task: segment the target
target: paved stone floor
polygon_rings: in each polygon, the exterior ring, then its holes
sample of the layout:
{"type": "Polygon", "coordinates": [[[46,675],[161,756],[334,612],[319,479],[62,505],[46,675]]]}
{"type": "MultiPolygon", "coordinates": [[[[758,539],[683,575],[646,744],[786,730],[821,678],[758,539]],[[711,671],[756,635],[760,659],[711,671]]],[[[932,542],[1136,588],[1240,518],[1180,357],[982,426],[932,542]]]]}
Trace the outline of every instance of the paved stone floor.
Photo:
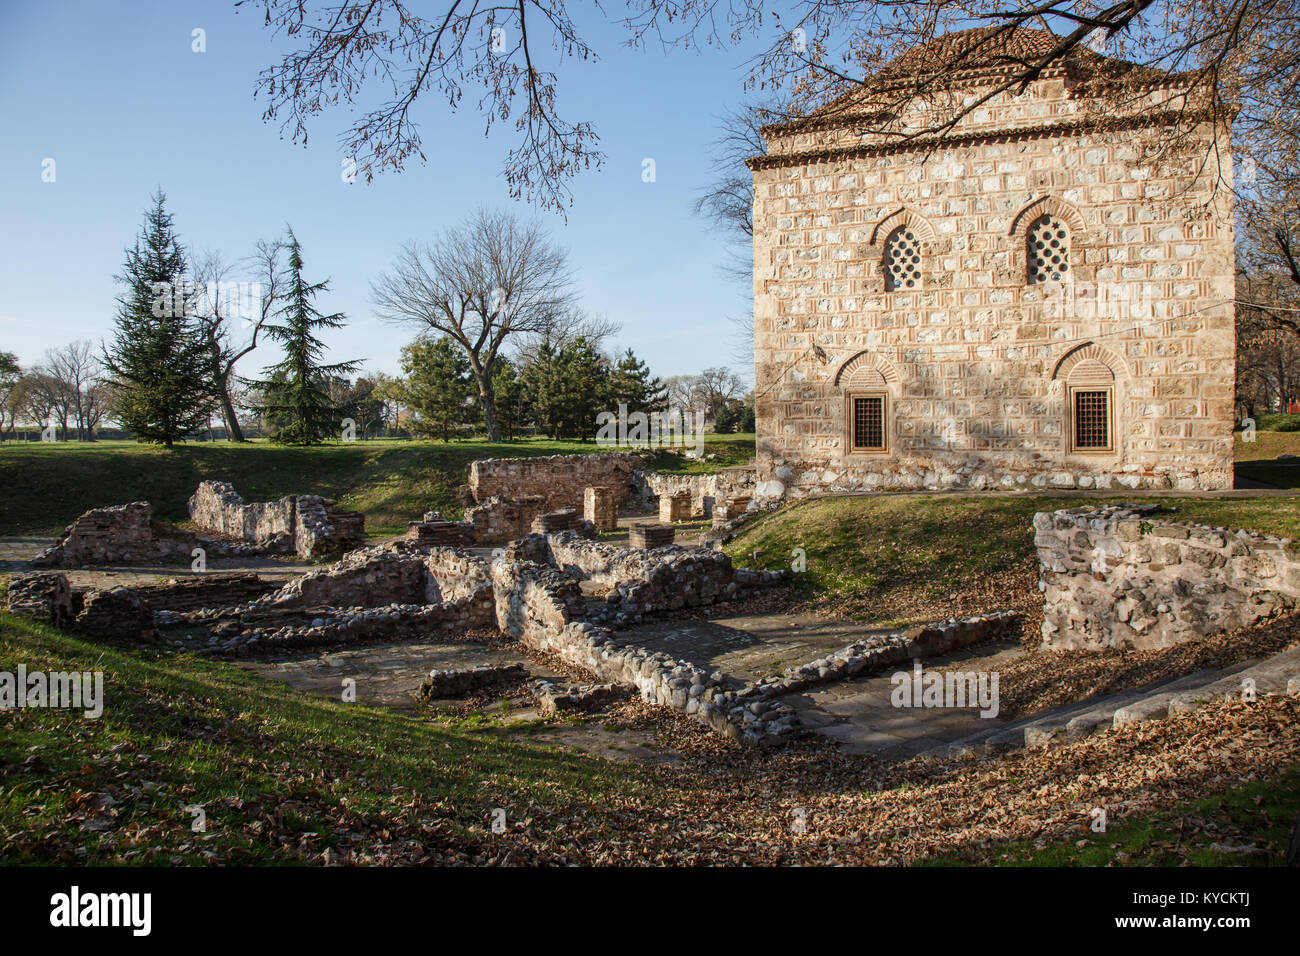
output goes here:
{"type": "MultiPolygon", "coordinates": [[[[906,759],[930,748],[1008,723],[1003,717],[982,718],[977,708],[895,708],[891,698],[895,685],[890,678],[901,667],[860,679],[810,690],[784,699],[795,707],[803,724],[849,753],[869,754],[886,759],[906,759]]],[[[925,669],[997,672],[999,666],[1021,657],[1025,652],[1018,641],[1005,641],[968,648],[924,661],[925,669]]]]}
{"type": "Polygon", "coordinates": [[[388,643],[348,649],[330,649],[274,660],[236,659],[234,663],[267,679],[282,681],[293,687],[310,693],[340,699],[345,678],[356,680],[356,702],[371,706],[381,706],[411,712],[418,707],[414,693],[432,669],[460,669],[486,665],[523,664],[536,677],[555,678],[562,676],[529,660],[520,653],[475,643],[439,644],[388,643]]]}
{"type": "Polygon", "coordinates": [[[868,635],[887,631],[854,622],[824,620],[810,615],[768,614],[761,615],[722,616],[705,621],[687,620],[654,620],[620,633],[657,651],[664,651],[698,666],[716,669],[747,682],[780,672],[792,665],[814,660],[868,635]]]}

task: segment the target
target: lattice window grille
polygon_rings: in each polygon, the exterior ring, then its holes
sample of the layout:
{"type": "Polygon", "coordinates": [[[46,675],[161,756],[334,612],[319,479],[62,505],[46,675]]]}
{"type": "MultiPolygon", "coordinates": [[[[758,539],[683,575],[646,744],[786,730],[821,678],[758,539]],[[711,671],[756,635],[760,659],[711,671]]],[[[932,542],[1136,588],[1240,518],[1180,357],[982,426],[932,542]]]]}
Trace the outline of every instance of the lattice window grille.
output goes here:
{"type": "Polygon", "coordinates": [[[884,260],[886,291],[905,291],[919,288],[921,283],[921,257],[920,244],[912,230],[907,227],[899,227],[893,231],[887,239],[884,260]]]}
{"type": "Polygon", "coordinates": [[[1036,220],[1030,227],[1027,234],[1027,243],[1029,280],[1031,284],[1064,280],[1069,268],[1069,231],[1061,221],[1050,215],[1045,215],[1036,220]]]}

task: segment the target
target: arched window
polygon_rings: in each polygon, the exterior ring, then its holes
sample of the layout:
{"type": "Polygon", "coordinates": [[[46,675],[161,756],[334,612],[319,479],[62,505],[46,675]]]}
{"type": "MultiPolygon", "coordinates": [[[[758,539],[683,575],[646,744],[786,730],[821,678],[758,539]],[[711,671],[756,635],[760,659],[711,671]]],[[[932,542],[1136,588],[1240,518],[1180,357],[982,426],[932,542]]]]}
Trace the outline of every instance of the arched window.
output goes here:
{"type": "Polygon", "coordinates": [[[883,262],[885,277],[885,286],[887,291],[907,291],[921,288],[921,254],[919,241],[911,228],[904,225],[897,228],[890,233],[886,241],[883,262]]]}
{"type": "Polygon", "coordinates": [[[1069,271],[1069,231],[1064,223],[1051,214],[1046,214],[1035,220],[1026,233],[1028,273],[1028,284],[1033,284],[1062,281],[1069,271]]]}

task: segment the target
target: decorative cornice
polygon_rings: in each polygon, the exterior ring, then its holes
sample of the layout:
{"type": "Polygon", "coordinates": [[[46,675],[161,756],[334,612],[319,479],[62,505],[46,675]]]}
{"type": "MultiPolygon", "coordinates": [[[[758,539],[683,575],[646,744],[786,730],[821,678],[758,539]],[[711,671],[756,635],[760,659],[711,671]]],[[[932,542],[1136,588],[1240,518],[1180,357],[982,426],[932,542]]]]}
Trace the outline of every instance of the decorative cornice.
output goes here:
{"type": "Polygon", "coordinates": [[[997,129],[960,135],[902,137],[894,142],[852,145],[789,153],[755,156],[745,161],[752,171],[899,153],[927,151],[992,143],[1076,135],[1090,132],[1121,131],[1185,122],[1200,123],[1211,119],[1213,115],[1208,109],[1187,112],[1166,110],[1128,117],[1112,121],[1081,121],[997,129]]]}

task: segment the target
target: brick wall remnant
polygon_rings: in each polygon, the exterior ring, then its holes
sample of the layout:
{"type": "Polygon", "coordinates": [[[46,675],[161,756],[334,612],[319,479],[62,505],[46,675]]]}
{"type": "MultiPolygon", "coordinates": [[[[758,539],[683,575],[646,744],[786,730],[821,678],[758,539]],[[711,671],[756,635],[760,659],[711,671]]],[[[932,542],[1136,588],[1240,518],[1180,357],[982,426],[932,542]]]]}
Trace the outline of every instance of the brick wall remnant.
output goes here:
{"type": "Polygon", "coordinates": [[[629,547],[636,549],[654,549],[672,545],[674,539],[675,531],[672,525],[649,522],[636,522],[629,528],[629,547]]]}
{"type": "Polygon", "coordinates": [[[597,532],[613,531],[617,527],[618,507],[614,494],[609,488],[602,486],[588,486],[584,491],[583,518],[592,523],[597,532]]]}
{"type": "Polygon", "coordinates": [[[551,512],[543,513],[535,518],[530,529],[534,533],[557,533],[574,529],[577,518],[577,511],[572,508],[564,508],[551,512]]]}
{"type": "Polygon", "coordinates": [[[315,495],[289,495],[272,502],[246,503],[229,482],[203,481],[189,501],[189,513],[196,527],[202,531],[220,535],[257,546],[267,553],[294,553],[303,559],[336,556],[364,544],[364,515],[340,509],[334,501],[315,495]]]}
{"type": "Polygon", "coordinates": [[[592,485],[610,488],[619,507],[633,494],[635,472],[643,467],[642,456],[626,453],[603,453],[588,455],[564,455],[502,459],[479,459],[471,464],[468,486],[475,501],[481,503],[492,497],[513,498],[540,496],[544,501],[539,513],[565,508],[582,509],[585,488],[592,485]]]}
{"type": "Polygon", "coordinates": [[[38,567],[141,561],[186,556],[200,542],[194,536],[153,519],[149,502],[138,501],[122,505],[88,510],[67,527],[59,542],[43,551],[32,560],[31,565],[38,567]]]}
{"type": "Polygon", "coordinates": [[[1293,609],[1300,598],[1300,557],[1293,552],[1290,540],[1236,530],[1179,522],[1161,513],[1159,506],[1130,504],[1037,513],[1033,519],[1045,608],[1042,635],[1043,646],[1056,649],[1156,648],[1233,631],[1293,609]]]}
{"type": "Polygon", "coordinates": [[[91,591],[85,595],[83,610],[77,616],[74,626],[76,630],[98,639],[123,639],[129,641],[152,641],[156,636],[153,611],[135,589],[127,587],[116,587],[108,589],[91,591]]]}
{"type": "Polygon", "coordinates": [[[689,492],[683,491],[672,494],[667,494],[660,496],[658,505],[659,523],[670,525],[677,522],[688,521],[691,516],[691,498],[689,492]]]}

